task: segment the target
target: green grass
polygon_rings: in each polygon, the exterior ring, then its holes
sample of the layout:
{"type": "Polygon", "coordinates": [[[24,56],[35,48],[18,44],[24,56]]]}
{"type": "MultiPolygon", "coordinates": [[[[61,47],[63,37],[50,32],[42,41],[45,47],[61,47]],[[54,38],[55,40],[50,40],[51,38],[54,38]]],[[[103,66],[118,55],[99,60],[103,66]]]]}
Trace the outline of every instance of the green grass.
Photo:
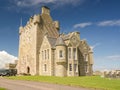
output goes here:
{"type": "Polygon", "coordinates": [[[98,76],[93,76],[77,77],[55,77],[51,76],[53,77],[49,76],[17,76],[15,77],[7,77],[10,79],[25,80],[35,81],[44,82],[59,84],[73,86],[75,86],[89,88],[99,89],[108,90],[120,90],[120,79],[114,79],[102,78],[98,76]]]}
{"type": "Polygon", "coordinates": [[[0,86],[0,90],[7,90],[5,88],[1,88],[0,86]]]}

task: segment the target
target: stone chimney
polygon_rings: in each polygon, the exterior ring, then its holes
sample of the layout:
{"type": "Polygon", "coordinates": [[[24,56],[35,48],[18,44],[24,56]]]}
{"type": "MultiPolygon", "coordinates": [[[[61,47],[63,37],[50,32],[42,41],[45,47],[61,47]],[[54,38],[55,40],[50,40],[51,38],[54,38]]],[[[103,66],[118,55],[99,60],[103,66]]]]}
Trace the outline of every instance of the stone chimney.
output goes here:
{"type": "Polygon", "coordinates": [[[47,6],[43,6],[42,9],[42,14],[46,14],[50,15],[50,10],[47,6]]]}

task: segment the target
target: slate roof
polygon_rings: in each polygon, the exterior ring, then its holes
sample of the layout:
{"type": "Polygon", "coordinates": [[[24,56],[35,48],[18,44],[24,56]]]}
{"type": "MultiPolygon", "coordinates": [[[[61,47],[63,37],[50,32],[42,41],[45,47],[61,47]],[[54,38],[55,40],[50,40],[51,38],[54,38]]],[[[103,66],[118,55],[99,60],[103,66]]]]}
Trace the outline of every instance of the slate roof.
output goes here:
{"type": "Polygon", "coordinates": [[[55,45],[57,38],[49,37],[47,36],[49,42],[52,47],[55,47],[55,45]]]}
{"type": "Polygon", "coordinates": [[[61,45],[65,45],[65,42],[64,42],[62,37],[60,37],[62,36],[58,37],[55,45],[57,46],[61,45]]]}

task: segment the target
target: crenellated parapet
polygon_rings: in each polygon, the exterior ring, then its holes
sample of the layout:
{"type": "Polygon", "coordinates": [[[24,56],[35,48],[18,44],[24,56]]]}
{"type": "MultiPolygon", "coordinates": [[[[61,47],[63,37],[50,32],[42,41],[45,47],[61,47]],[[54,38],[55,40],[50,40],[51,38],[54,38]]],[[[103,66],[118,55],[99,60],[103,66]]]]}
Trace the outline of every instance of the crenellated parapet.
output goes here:
{"type": "Polygon", "coordinates": [[[38,22],[38,25],[41,21],[41,16],[39,15],[34,15],[33,18],[33,24],[37,24],[38,22]]]}
{"type": "Polygon", "coordinates": [[[59,21],[53,21],[50,15],[50,9],[48,7],[44,6],[43,5],[41,14],[36,14],[38,15],[31,16],[29,20],[25,26],[20,26],[19,31],[20,35],[27,30],[30,30],[32,28],[33,30],[33,27],[37,27],[35,26],[42,27],[40,28],[42,33],[45,34],[47,31],[48,33],[48,35],[54,37],[55,36],[56,37],[60,36],[59,35],[60,26],[59,21]]]}

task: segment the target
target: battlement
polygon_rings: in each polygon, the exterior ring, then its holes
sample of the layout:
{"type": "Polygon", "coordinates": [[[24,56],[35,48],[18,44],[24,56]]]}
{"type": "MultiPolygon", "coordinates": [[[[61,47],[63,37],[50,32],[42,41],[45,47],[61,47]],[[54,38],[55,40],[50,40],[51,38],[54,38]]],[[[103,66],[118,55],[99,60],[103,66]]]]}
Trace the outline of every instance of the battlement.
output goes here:
{"type": "Polygon", "coordinates": [[[33,19],[33,23],[36,24],[36,23],[40,23],[40,15],[34,15],[33,19]]]}

